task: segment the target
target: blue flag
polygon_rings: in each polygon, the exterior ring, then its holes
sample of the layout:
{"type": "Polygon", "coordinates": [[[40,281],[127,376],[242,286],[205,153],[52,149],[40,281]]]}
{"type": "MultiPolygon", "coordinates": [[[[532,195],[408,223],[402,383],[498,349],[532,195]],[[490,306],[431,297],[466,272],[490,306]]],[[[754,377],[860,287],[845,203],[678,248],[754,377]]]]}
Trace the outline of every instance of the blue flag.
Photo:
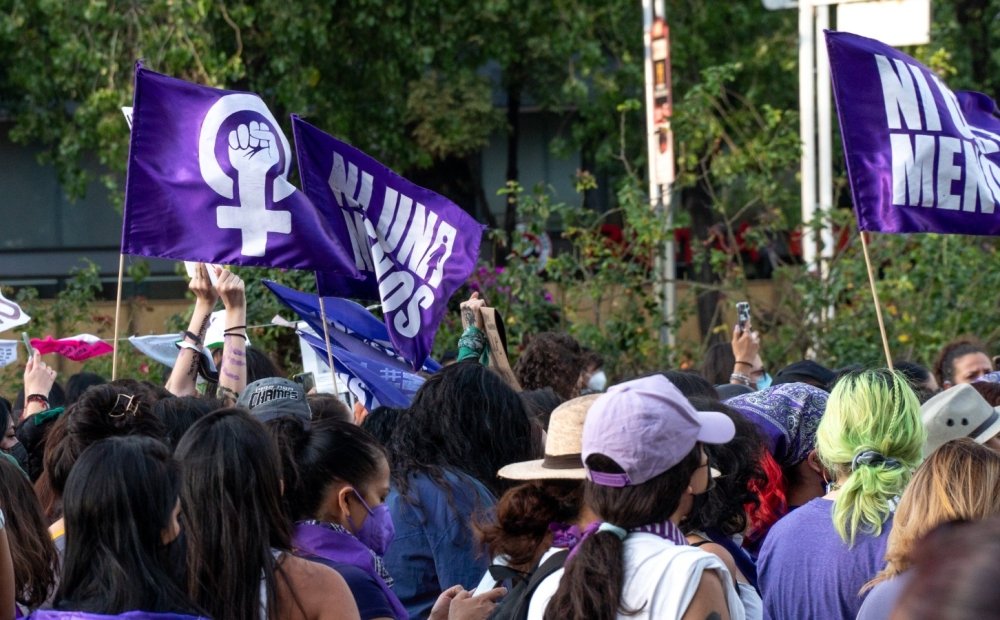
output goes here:
{"type": "MultiPolygon", "coordinates": [[[[417,391],[424,382],[422,377],[396,365],[385,364],[385,358],[378,357],[378,353],[371,349],[372,354],[366,356],[349,352],[333,343],[333,355],[335,370],[339,377],[347,376],[347,386],[353,395],[364,403],[369,412],[379,406],[402,408],[408,407],[417,391]]],[[[325,364],[328,358],[326,346],[323,339],[307,332],[297,332],[313,349],[325,364]]]]}
{"type": "MultiPolygon", "coordinates": [[[[393,347],[385,324],[360,305],[350,300],[334,297],[323,297],[331,341],[341,348],[360,356],[380,355],[384,364],[411,371],[409,364],[393,347]]],[[[279,300],[293,311],[319,335],[324,333],[322,316],[317,295],[298,291],[269,280],[262,281],[279,300]]],[[[441,367],[439,363],[428,356],[421,369],[430,373],[437,372],[441,367]]]]}

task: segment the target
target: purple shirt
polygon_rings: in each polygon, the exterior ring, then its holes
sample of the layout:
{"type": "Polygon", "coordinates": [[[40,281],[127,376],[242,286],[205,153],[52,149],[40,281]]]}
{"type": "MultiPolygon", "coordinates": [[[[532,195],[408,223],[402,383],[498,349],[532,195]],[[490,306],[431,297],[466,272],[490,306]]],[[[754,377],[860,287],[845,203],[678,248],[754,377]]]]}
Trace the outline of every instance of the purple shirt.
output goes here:
{"type": "Polygon", "coordinates": [[[763,601],[765,620],[796,620],[807,618],[818,620],[854,620],[863,601],[858,591],[883,567],[887,539],[892,523],[890,516],[877,537],[859,532],[853,547],[849,548],[836,531],[832,519],[833,501],[818,497],[785,516],[772,527],[762,547],[758,561],[758,581],[763,601]]]}

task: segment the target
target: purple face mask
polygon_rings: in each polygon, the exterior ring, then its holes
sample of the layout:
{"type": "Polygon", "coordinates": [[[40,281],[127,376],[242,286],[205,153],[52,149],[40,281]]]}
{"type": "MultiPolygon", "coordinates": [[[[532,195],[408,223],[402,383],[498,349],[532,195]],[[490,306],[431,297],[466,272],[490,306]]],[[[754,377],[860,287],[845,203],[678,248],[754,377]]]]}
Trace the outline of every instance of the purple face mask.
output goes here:
{"type": "MultiPolygon", "coordinates": [[[[384,555],[394,538],[395,532],[393,521],[387,505],[383,503],[373,510],[356,490],[352,490],[356,496],[367,510],[368,516],[360,528],[355,533],[355,537],[379,556],[384,555]]],[[[352,529],[356,529],[353,522],[348,518],[352,529]]]]}

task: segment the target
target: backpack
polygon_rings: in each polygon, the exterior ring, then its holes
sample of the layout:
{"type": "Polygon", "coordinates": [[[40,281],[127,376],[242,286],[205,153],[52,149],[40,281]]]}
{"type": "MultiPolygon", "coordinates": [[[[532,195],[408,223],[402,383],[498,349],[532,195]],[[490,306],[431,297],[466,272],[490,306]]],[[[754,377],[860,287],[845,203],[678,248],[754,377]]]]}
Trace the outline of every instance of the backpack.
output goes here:
{"type": "Polygon", "coordinates": [[[489,620],[526,620],[531,600],[535,591],[544,579],[563,567],[569,552],[568,550],[561,550],[548,558],[531,573],[515,583],[489,616],[489,620]]]}

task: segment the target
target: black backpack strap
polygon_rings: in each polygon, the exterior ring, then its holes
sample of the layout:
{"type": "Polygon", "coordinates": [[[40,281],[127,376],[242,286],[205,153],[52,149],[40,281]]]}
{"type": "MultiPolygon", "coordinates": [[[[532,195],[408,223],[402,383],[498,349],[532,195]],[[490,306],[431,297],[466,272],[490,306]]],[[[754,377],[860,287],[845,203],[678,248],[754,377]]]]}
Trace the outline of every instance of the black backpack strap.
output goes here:
{"type": "Polygon", "coordinates": [[[523,595],[519,609],[520,613],[518,618],[526,618],[530,604],[531,599],[535,591],[544,580],[564,566],[566,559],[569,554],[569,550],[562,550],[553,554],[540,565],[536,569],[532,574],[523,595]]]}
{"type": "Polygon", "coordinates": [[[530,575],[524,572],[516,570],[505,565],[493,564],[488,567],[488,571],[493,579],[499,584],[509,580],[512,584],[516,584],[527,579],[530,575]]]}
{"type": "Polygon", "coordinates": [[[511,619],[522,620],[526,619],[530,605],[531,599],[535,591],[544,579],[562,568],[569,553],[569,550],[562,550],[553,554],[542,563],[536,567],[527,580],[521,582],[503,598],[488,618],[495,620],[506,620],[511,619]]]}

